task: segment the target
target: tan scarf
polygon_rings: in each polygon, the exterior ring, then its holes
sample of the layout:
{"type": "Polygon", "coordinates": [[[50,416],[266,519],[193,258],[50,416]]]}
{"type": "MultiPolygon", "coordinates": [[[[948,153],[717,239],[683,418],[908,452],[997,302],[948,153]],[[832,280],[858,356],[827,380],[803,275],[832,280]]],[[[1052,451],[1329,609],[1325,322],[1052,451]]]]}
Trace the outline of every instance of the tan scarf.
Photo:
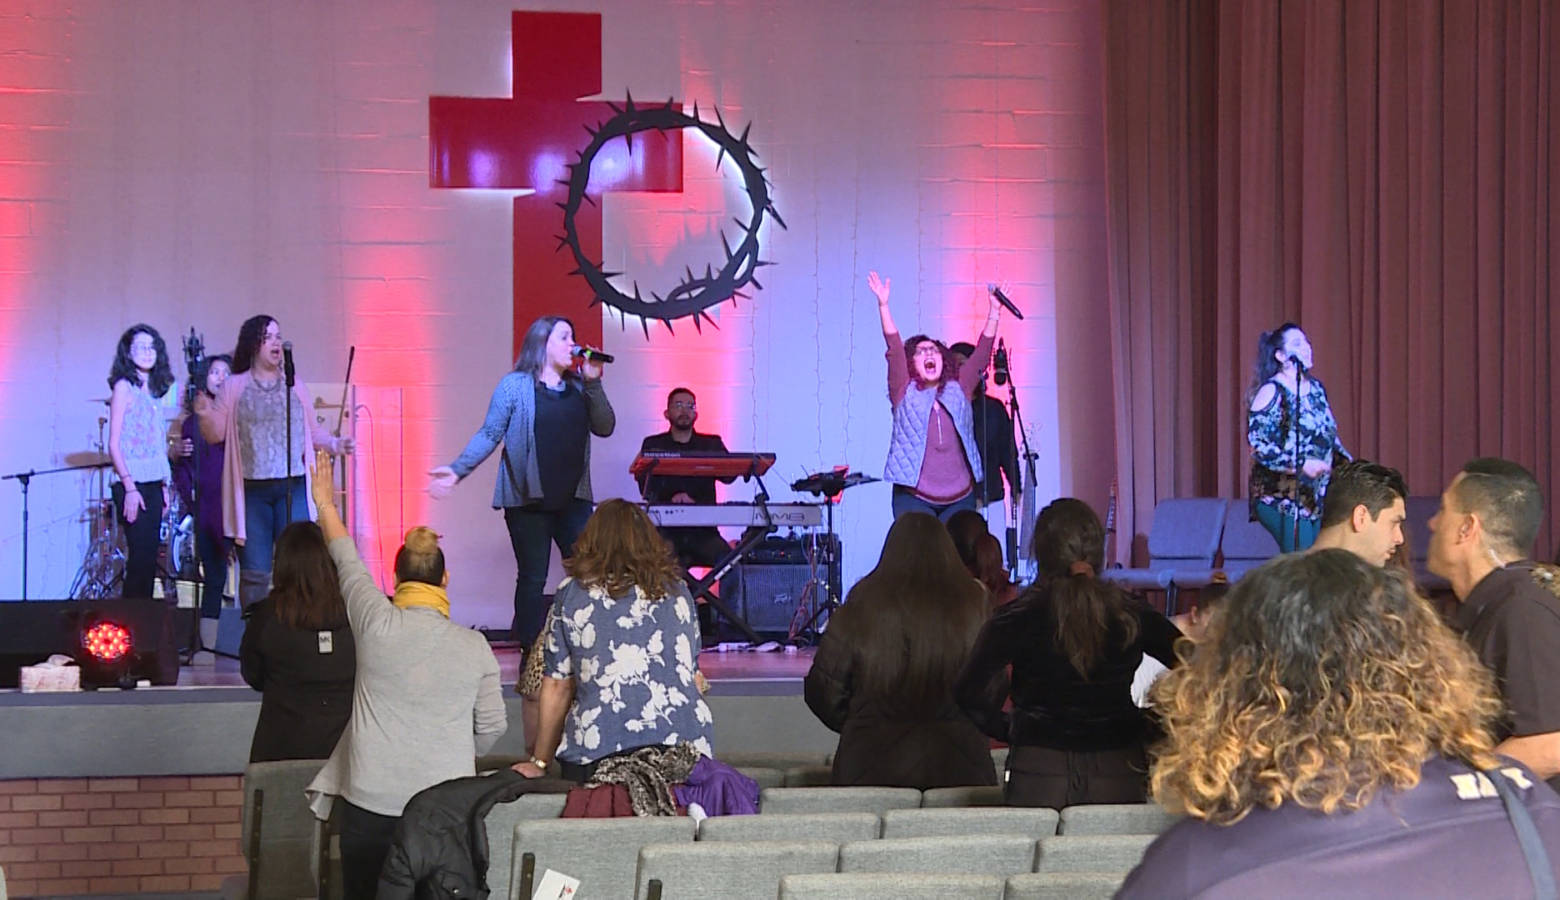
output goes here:
{"type": "Polygon", "coordinates": [[[392,601],[395,606],[401,609],[420,607],[432,609],[448,619],[449,615],[449,602],[446,589],[420,582],[403,582],[397,585],[392,601]]]}

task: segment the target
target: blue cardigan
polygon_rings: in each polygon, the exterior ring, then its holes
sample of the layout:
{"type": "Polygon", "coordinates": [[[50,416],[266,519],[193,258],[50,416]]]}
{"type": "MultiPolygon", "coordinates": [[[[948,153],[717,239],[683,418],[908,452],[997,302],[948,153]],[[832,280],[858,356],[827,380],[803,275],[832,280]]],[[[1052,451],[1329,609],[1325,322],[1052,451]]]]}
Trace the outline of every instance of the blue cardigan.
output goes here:
{"type": "MultiPolygon", "coordinates": [[[[535,378],[528,372],[511,372],[503,377],[495,388],[483,423],[450,468],[463,480],[502,443],[501,462],[494,493],[493,508],[522,506],[542,500],[543,493],[535,449],[535,378]]],[[[615,415],[600,380],[582,380],[568,377],[566,390],[583,390],[591,433],[601,437],[611,436],[615,428],[615,415]]],[[[590,443],[588,439],[583,450],[585,467],[574,497],[588,501],[593,499],[590,478],[590,443]]]]}

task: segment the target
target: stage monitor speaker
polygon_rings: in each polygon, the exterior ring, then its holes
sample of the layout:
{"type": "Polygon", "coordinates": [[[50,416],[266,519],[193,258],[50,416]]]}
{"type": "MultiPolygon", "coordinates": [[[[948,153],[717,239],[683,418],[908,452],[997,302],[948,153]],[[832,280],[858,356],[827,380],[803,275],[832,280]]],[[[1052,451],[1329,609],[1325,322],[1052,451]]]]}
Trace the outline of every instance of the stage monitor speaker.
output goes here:
{"type": "Polygon", "coordinates": [[[21,666],[37,664],[55,653],[79,658],[81,623],[91,612],[130,630],[133,650],[130,672],[136,679],[147,679],[158,685],[176,685],[179,665],[178,649],[174,636],[174,607],[160,600],[111,598],[102,600],[32,601],[0,602],[0,688],[18,688],[21,666]]]}
{"type": "Polygon", "coordinates": [[[804,601],[804,593],[811,574],[811,567],[805,564],[756,564],[744,563],[732,568],[721,581],[720,597],[761,636],[779,639],[787,637],[794,617],[799,625],[811,616],[813,605],[822,598],[806,597],[807,610],[797,619],[798,608],[804,601]]]}

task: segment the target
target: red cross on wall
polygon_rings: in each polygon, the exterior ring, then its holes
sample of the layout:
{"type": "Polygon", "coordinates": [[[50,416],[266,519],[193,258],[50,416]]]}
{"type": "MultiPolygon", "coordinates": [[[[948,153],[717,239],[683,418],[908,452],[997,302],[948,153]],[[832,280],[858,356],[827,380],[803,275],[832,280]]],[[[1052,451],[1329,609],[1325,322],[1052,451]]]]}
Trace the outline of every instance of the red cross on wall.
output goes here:
{"type": "MultiPolygon", "coordinates": [[[[601,93],[601,16],[597,14],[524,12],[512,12],[513,98],[430,97],[430,185],[434,188],[532,189],[536,193],[515,197],[513,209],[513,351],[517,355],[526,327],[541,315],[567,315],[574,323],[577,342],[600,346],[602,325],[598,307],[587,307],[592,298],[584,280],[569,274],[576,267],[570,253],[557,251],[566,188],[554,180],[568,177],[566,167],[590,139],[586,130],[614,115],[606,102],[578,99],[601,93]]],[[[590,192],[597,197],[602,190],[682,191],[682,136],[647,132],[636,136],[631,155],[621,141],[606,147],[593,165],[590,192]]],[[[601,263],[602,226],[600,204],[584,204],[575,219],[586,256],[601,263]]]]}

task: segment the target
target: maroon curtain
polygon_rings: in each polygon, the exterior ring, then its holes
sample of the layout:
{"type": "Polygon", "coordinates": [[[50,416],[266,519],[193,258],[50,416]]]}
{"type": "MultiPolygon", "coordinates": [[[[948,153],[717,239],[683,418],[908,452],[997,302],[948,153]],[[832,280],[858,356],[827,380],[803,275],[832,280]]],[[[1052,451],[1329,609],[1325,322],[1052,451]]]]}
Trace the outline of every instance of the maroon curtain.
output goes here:
{"type": "MultiPolygon", "coordinates": [[[[1560,84],[1560,18],[1545,0],[1465,1],[1112,0],[1106,8],[1106,136],[1120,546],[1141,538],[1156,500],[1172,496],[1244,496],[1249,457],[1245,441],[1245,401],[1258,333],[1288,319],[1302,324],[1316,347],[1316,374],[1326,382],[1346,445],[1355,453],[1402,469],[1414,494],[1437,494],[1466,460],[1483,454],[1507,457],[1532,468],[1551,503],[1560,501],[1560,474],[1552,450],[1560,436],[1550,410],[1560,395],[1560,372],[1548,352],[1560,337],[1559,288],[1550,266],[1560,221],[1560,117],[1551,112],[1560,84]]],[[[1549,527],[1540,536],[1540,556],[1555,552],[1549,527]]]]}

